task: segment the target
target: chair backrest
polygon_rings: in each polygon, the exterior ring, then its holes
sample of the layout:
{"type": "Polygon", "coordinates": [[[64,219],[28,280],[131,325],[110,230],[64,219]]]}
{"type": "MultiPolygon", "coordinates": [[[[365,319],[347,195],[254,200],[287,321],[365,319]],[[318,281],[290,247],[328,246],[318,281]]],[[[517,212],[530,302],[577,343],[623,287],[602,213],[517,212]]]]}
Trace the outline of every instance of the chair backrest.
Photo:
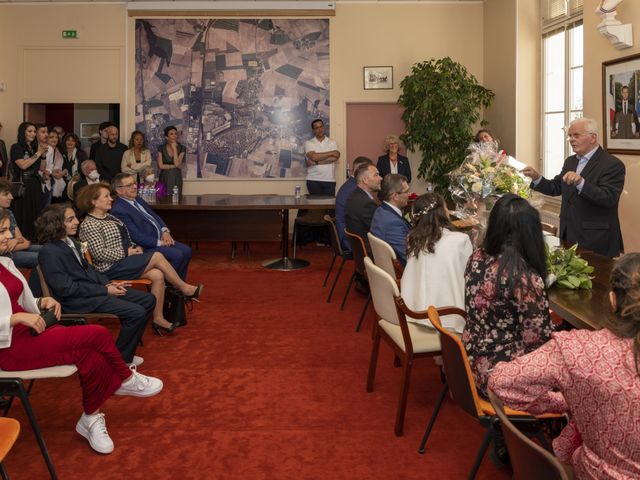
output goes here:
{"type": "Polygon", "coordinates": [[[394,250],[388,243],[369,232],[367,235],[368,237],[372,255],[375,261],[375,265],[381,268],[392,277],[397,279],[397,273],[393,263],[397,258],[394,250]]]}
{"type": "Polygon", "coordinates": [[[493,392],[489,390],[489,399],[500,421],[515,478],[519,480],[536,480],[540,479],[559,480],[569,480],[570,477],[560,462],[549,452],[534,442],[517,429],[507,416],[502,402],[493,392]]]}
{"type": "Polygon", "coordinates": [[[93,265],[93,259],[92,255],[88,249],[87,249],[84,254],[84,257],[87,262],[91,265],[93,265]]]}
{"type": "Polygon", "coordinates": [[[349,230],[345,228],[345,232],[351,245],[351,250],[353,254],[355,269],[358,273],[364,276],[366,273],[364,264],[364,260],[367,256],[367,252],[364,240],[358,235],[349,231],[349,230]]]}
{"type": "Polygon", "coordinates": [[[328,226],[330,234],[330,239],[333,252],[336,256],[344,257],[344,253],[341,245],[334,219],[330,215],[326,214],[323,217],[328,226]]]}
{"type": "Polygon", "coordinates": [[[400,325],[400,321],[394,298],[399,296],[400,294],[395,278],[390,275],[382,269],[374,264],[370,257],[365,257],[363,261],[366,269],[371,295],[376,313],[378,317],[396,325],[400,325]]]}
{"type": "Polygon", "coordinates": [[[454,401],[466,412],[475,418],[482,416],[483,412],[479,404],[478,394],[466,351],[460,339],[450,331],[443,328],[440,319],[440,315],[458,314],[467,319],[466,311],[452,307],[437,309],[431,305],[428,309],[428,317],[433,326],[437,329],[440,335],[443,364],[449,388],[454,401]]]}
{"type": "Polygon", "coordinates": [[[549,223],[541,222],[542,230],[547,232],[554,236],[557,236],[558,232],[558,227],[549,223]]]}
{"type": "Polygon", "coordinates": [[[42,295],[44,297],[53,297],[53,296],[47,283],[40,265],[36,265],[36,270],[38,277],[41,289],[42,295]]]}

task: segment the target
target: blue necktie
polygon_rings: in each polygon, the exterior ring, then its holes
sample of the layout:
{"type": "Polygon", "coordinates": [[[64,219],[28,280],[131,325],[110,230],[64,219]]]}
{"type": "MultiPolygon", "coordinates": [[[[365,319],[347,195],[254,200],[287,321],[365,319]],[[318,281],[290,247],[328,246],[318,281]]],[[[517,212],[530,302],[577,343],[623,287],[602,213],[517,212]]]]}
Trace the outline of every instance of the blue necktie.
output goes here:
{"type": "Polygon", "coordinates": [[[158,233],[158,239],[162,238],[161,237],[161,232],[162,228],[154,217],[145,210],[143,206],[136,201],[133,201],[134,205],[152,224],[156,229],[158,233]]]}

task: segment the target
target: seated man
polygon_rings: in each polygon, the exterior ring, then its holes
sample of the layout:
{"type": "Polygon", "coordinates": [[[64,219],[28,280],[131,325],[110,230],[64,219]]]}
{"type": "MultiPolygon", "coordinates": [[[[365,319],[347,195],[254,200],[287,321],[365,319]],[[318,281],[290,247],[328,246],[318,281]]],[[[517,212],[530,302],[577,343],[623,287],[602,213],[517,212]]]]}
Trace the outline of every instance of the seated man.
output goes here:
{"type": "Polygon", "coordinates": [[[350,244],[347,239],[344,230],[346,225],[345,220],[346,208],[346,204],[349,197],[357,187],[355,176],[355,172],[362,164],[372,164],[372,161],[368,157],[360,156],[355,158],[352,165],[352,174],[342,185],[339,189],[336,196],[335,221],[339,239],[342,247],[344,251],[351,251],[350,244]]]}
{"type": "Polygon", "coordinates": [[[63,313],[90,313],[95,312],[115,314],[120,318],[121,328],[116,343],[125,363],[137,365],[142,364],[142,358],[134,355],[155,304],[155,298],[152,294],[133,289],[122,283],[112,283],[108,278],[97,271],[85,260],[80,243],[71,237],[76,235],[79,222],[73,209],[67,204],[58,203],[47,207],[36,221],[37,239],[44,244],[39,254],[39,263],[52,294],[61,304],[63,313]]]}
{"type": "Polygon", "coordinates": [[[67,194],[70,199],[76,198],[80,190],[88,185],[101,182],[100,176],[95,163],[93,160],[86,160],[81,163],[80,168],[82,176],[78,175],[73,177],[70,181],[67,188],[67,194]]]}
{"type": "Polygon", "coordinates": [[[368,247],[367,233],[369,232],[371,223],[374,213],[377,208],[377,204],[373,197],[373,193],[380,191],[381,178],[376,167],[372,164],[363,164],[355,172],[355,176],[357,187],[349,197],[346,204],[345,217],[345,222],[347,230],[360,236],[368,247]]]}
{"type": "Polygon", "coordinates": [[[371,224],[370,232],[377,237],[387,242],[394,250],[398,259],[404,267],[406,264],[406,238],[410,228],[409,223],[404,219],[402,209],[408,204],[408,197],[410,189],[405,176],[398,174],[388,174],[383,178],[379,195],[382,202],[375,212],[371,224]]]}
{"type": "Polygon", "coordinates": [[[137,185],[133,175],[125,173],[119,173],[113,178],[112,186],[118,196],[114,202],[110,213],[122,221],[126,226],[133,242],[142,247],[146,251],[160,251],[174,268],[182,280],[186,280],[187,270],[192,254],[190,247],[174,240],[164,221],[151,209],[145,201],[137,196],[137,185]]]}

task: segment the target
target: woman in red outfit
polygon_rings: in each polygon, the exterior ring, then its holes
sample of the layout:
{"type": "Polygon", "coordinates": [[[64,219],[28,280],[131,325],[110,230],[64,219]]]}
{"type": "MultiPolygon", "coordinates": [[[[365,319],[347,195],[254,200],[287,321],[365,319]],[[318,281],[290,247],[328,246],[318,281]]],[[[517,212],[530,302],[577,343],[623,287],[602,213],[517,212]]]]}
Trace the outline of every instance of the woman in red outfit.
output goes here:
{"type": "Polygon", "coordinates": [[[618,260],[611,273],[609,298],[614,314],[611,319],[605,319],[604,328],[594,331],[579,329],[553,333],[551,340],[537,350],[507,363],[498,363],[489,380],[489,388],[510,407],[535,414],[550,413],[569,413],[571,420],[553,443],[554,452],[562,462],[573,465],[576,479],[602,480],[606,479],[629,480],[640,478],[640,362],[640,253],[629,253],[618,260]]]}
{"type": "MultiPolygon", "coordinates": [[[[113,451],[114,445],[106,429],[104,414],[100,412],[101,405],[113,394],[145,397],[154,395],[162,391],[163,383],[158,379],[137,373],[135,366],[129,367],[125,364],[108,331],[101,326],[89,325],[70,327],[55,325],[45,330],[45,324],[40,312],[46,310],[53,309],[58,320],[61,312],[60,304],[51,297],[34,298],[24,278],[17,269],[10,258],[0,256],[0,369],[7,371],[28,370],[60,365],[75,364],[78,370],[83,396],[83,413],[76,426],[76,431],[88,440],[92,448],[100,453],[107,454],[113,451]],[[32,329],[37,332],[36,337],[31,334],[32,329]]],[[[12,236],[9,229],[9,217],[6,210],[0,208],[0,251],[4,248],[12,236]]]]}

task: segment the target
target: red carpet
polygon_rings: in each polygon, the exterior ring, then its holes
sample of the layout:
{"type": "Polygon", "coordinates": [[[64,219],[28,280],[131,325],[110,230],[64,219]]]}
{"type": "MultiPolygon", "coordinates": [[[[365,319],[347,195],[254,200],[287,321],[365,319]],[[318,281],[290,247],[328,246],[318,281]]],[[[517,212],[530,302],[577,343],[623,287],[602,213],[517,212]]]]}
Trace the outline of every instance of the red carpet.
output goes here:
{"type": "MultiPolygon", "coordinates": [[[[230,244],[201,244],[190,269],[190,279],[206,283],[203,300],[189,316],[189,325],[162,339],[149,330],[138,353],[146,359],[139,371],[164,379],[164,392],[153,398],[112,397],[104,406],[108,429],[117,449],[109,456],[97,455],[73,429],[81,411],[78,377],[36,382],[31,399],[60,479],[112,479],[116,478],[193,479],[465,479],[483,436],[483,429],[447,399],[423,457],[416,451],[441,386],[438,371],[430,360],[416,362],[403,437],[395,438],[393,430],[401,370],[394,368],[390,350],[382,345],[375,392],[367,395],[365,386],[371,343],[371,312],[360,334],[353,332],[364,298],[353,292],[343,313],[338,309],[352,266],[346,267],[331,305],[325,302],[328,289],[321,286],[330,258],[330,250],[313,246],[300,249],[298,255],[313,262],[309,268],[294,272],[267,271],[259,265],[262,260],[278,256],[277,244],[253,244],[251,259],[241,253],[235,261],[229,260],[230,244]]],[[[22,432],[4,463],[12,479],[47,479],[46,469],[19,400],[9,414],[21,422],[22,432]]],[[[508,470],[497,470],[486,457],[477,478],[495,480],[512,478],[508,470]]]]}

